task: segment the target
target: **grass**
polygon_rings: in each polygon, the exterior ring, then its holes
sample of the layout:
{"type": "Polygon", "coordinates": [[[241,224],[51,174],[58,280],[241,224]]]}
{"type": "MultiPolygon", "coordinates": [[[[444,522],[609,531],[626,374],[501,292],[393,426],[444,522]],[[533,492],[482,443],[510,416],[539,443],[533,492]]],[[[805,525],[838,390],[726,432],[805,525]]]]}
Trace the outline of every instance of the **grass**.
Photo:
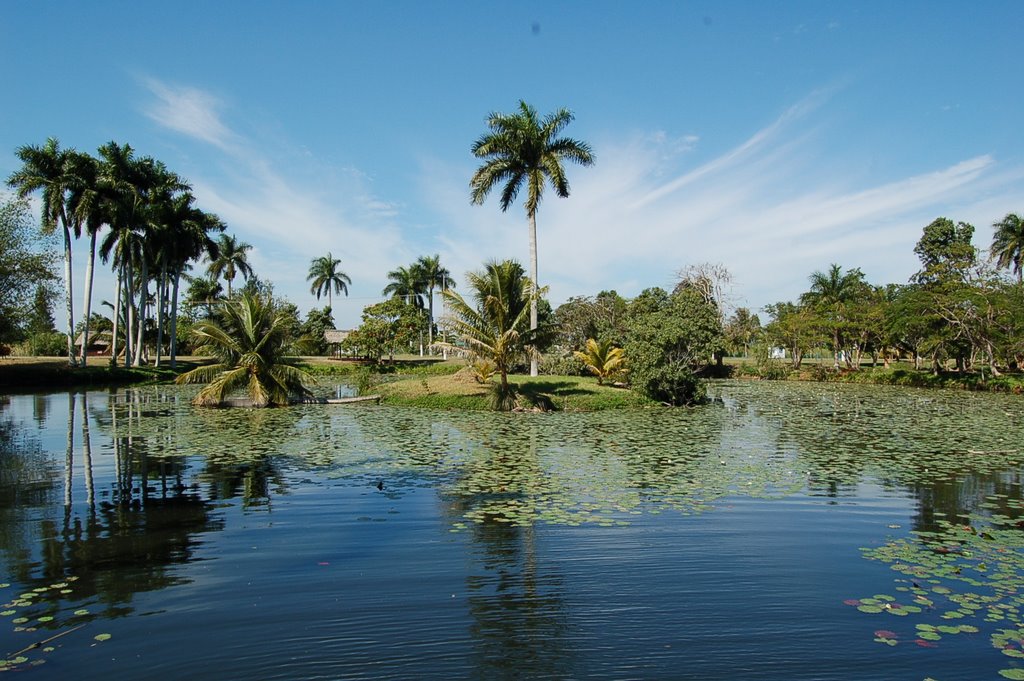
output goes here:
{"type": "MultiPolygon", "coordinates": [[[[652,407],[655,403],[630,390],[598,385],[595,378],[571,376],[510,376],[510,381],[518,390],[524,407],[528,408],[532,406],[563,411],[596,411],[609,409],[652,407]]],[[[456,374],[410,377],[377,386],[374,390],[382,395],[385,404],[464,410],[489,410],[487,399],[487,386],[476,382],[467,370],[456,374]]]]}

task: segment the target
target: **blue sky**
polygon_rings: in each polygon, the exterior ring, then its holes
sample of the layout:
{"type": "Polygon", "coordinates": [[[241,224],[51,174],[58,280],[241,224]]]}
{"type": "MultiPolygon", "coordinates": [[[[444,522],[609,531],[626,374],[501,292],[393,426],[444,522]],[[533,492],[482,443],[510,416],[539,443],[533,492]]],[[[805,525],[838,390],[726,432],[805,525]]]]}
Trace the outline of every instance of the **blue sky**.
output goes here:
{"type": "MultiPolygon", "coordinates": [[[[590,142],[598,160],[591,168],[570,167],[571,198],[546,195],[538,215],[540,279],[556,306],[567,298],[613,288],[630,297],[648,286],[672,287],[680,267],[703,262],[722,263],[734,274],[734,303],[755,308],[800,295],[810,273],[834,263],[862,269],[873,283],[904,282],[918,267],[912,249],[926,223],[941,215],[976,225],[975,245],[987,247],[992,222],[1024,209],[1024,70],[1019,50],[1024,4],[1020,2],[480,2],[72,2],[7,0],[0,5],[0,55],[3,104],[0,108],[0,175],[16,169],[15,147],[57,136],[64,145],[92,152],[109,140],[130,143],[139,154],[157,157],[192,182],[200,207],[218,213],[236,236],[255,246],[250,258],[257,272],[303,310],[326,304],[310,294],[306,279],[310,260],[331,250],[354,281],[348,299],[335,300],[335,317],[342,328],[357,325],[362,307],[380,299],[388,270],[436,252],[457,277],[491,258],[528,259],[526,218],[521,204],[502,214],[495,198],[480,206],[469,205],[468,182],[477,164],[469,150],[491,111],[511,111],[522,98],[544,113],[565,106],[577,116],[565,133],[590,142]]],[[[99,299],[112,298],[112,278],[106,273],[97,281],[99,299]]],[[[77,258],[75,280],[80,288],[84,259],[77,258]]]]}

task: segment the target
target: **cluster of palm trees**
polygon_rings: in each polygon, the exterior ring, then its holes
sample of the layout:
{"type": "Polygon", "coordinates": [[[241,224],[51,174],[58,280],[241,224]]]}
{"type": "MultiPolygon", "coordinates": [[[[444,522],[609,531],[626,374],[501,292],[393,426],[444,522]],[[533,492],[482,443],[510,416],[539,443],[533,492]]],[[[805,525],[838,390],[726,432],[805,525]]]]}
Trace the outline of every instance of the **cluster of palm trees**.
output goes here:
{"type": "Polygon", "coordinates": [[[61,147],[58,139],[50,138],[42,146],[24,145],[15,152],[23,165],[8,178],[8,184],[23,198],[38,192],[41,196],[43,229],[50,232],[60,229],[63,237],[68,362],[72,365],[85,362],[88,347],[94,265],[98,244],[101,261],[112,264],[117,280],[113,317],[112,362],[119,356],[118,341],[123,335],[125,363],[139,365],[145,360],[144,334],[151,305],[150,284],[155,284],[158,365],[165,332],[165,321],[169,319],[170,356],[173,364],[176,351],[176,314],[179,280],[191,262],[205,256],[215,259],[219,250],[211,235],[225,230],[225,224],[215,215],[198,209],[189,184],[159,161],[147,156],[141,158],[130,145],[110,142],[99,148],[97,156],[61,147]],[[80,358],[76,356],[73,334],[75,323],[73,304],[72,239],[84,237],[89,241],[84,287],[83,340],[80,358]]]}
{"type": "Polygon", "coordinates": [[[426,308],[428,312],[428,347],[432,348],[434,343],[434,328],[435,324],[433,299],[435,290],[443,293],[456,286],[449,270],[441,265],[440,256],[436,254],[431,256],[421,256],[409,266],[401,266],[387,273],[389,282],[382,291],[382,295],[400,299],[419,310],[426,308]]]}

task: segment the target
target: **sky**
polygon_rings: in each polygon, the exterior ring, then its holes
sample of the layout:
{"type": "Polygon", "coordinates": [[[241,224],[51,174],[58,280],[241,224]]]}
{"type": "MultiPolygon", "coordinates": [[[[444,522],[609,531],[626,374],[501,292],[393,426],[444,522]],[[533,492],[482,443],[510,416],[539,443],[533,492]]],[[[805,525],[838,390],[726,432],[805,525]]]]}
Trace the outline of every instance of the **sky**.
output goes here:
{"type": "MultiPolygon", "coordinates": [[[[859,267],[873,284],[904,283],[919,267],[913,248],[924,226],[939,216],[973,223],[978,248],[991,244],[992,223],[1024,208],[1024,67],[1019,50],[1024,8],[1022,1],[686,2],[289,1],[139,2],[4,0],[0,7],[0,177],[18,168],[15,148],[57,137],[64,146],[91,152],[112,139],[162,161],[192,184],[199,208],[219,214],[234,235],[253,246],[249,259],[257,274],[304,312],[327,304],[310,293],[307,277],[311,260],[331,252],[352,280],[348,297],[334,298],[334,317],[340,329],[357,326],[364,306],[380,301],[389,270],[435,253],[458,280],[490,259],[529,260],[527,220],[521,201],[503,213],[495,194],[479,207],[469,203],[469,180],[480,161],[469,152],[491,112],[512,112],[523,99],[543,114],[565,107],[576,117],[563,133],[591,144],[597,162],[591,167],[568,166],[569,198],[546,191],[538,212],[539,277],[555,307],[568,298],[613,289],[630,298],[649,286],[673,287],[681,268],[702,263],[722,264],[733,274],[732,303],[753,309],[799,296],[815,269],[859,267]]],[[[100,265],[96,299],[113,299],[113,277],[100,265]]],[[[80,243],[75,256],[75,303],[78,307],[85,256],[80,243]]]]}

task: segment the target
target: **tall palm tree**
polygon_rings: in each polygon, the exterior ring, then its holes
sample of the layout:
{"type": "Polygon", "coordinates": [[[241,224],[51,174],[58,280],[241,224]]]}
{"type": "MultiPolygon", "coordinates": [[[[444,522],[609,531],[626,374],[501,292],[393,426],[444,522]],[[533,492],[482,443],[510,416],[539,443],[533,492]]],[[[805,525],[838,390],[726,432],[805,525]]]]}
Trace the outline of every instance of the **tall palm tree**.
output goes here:
{"type": "Polygon", "coordinates": [[[420,310],[424,308],[424,296],[426,288],[422,273],[414,263],[409,267],[401,266],[387,273],[390,282],[382,291],[382,295],[398,298],[420,310]]]}
{"type": "MultiPolygon", "coordinates": [[[[227,228],[219,216],[192,207],[187,213],[187,218],[182,222],[177,241],[175,242],[172,272],[173,279],[170,318],[170,361],[172,369],[176,367],[177,349],[177,311],[180,281],[181,276],[190,269],[192,261],[197,261],[204,256],[212,260],[218,256],[217,243],[209,235],[214,232],[222,233],[227,228]]],[[[214,280],[214,284],[219,288],[219,284],[214,280]]]]}
{"type": "Polygon", "coordinates": [[[847,318],[847,307],[869,289],[859,268],[850,269],[844,274],[841,267],[832,263],[828,272],[815,271],[809,276],[810,290],[801,296],[802,301],[813,305],[826,315],[832,327],[834,358],[834,366],[839,367],[839,358],[842,347],[841,332],[847,318]]]}
{"type": "Polygon", "coordinates": [[[333,309],[332,298],[332,291],[348,295],[348,287],[352,283],[348,275],[338,269],[341,263],[341,259],[334,259],[329,251],[326,256],[319,257],[312,260],[307,280],[312,282],[310,291],[319,299],[324,291],[328,296],[328,307],[333,309]]]}
{"type": "Polygon", "coordinates": [[[228,298],[232,298],[232,282],[236,275],[240,274],[247,279],[252,276],[253,271],[248,262],[248,252],[253,246],[239,240],[233,235],[222,234],[217,243],[217,257],[210,262],[208,272],[213,278],[218,278],[223,274],[228,286],[228,298]]]}
{"type": "Polygon", "coordinates": [[[212,319],[213,315],[213,306],[221,297],[223,293],[223,288],[218,280],[211,277],[188,277],[189,285],[187,296],[187,302],[192,306],[204,305],[206,312],[206,319],[212,319]]]}
{"type": "Polygon", "coordinates": [[[422,280],[425,285],[429,311],[429,324],[428,345],[433,355],[433,331],[434,327],[433,294],[436,286],[442,293],[449,288],[453,288],[455,284],[448,269],[440,265],[439,254],[431,256],[420,256],[416,262],[416,266],[421,274],[422,280]]]}
{"type": "Polygon", "coordinates": [[[1001,268],[1011,268],[1017,276],[1018,283],[1021,283],[1024,276],[1024,237],[1024,218],[1009,212],[1002,221],[992,224],[995,229],[991,250],[992,257],[996,259],[997,266],[1001,268]]]}
{"type": "MultiPolygon", "coordinates": [[[[520,100],[518,111],[511,114],[491,113],[487,121],[490,131],[479,138],[470,149],[475,156],[486,160],[476,171],[470,181],[472,204],[481,205],[495,185],[502,184],[500,205],[503,212],[512,205],[525,181],[527,188],[527,197],[524,204],[529,222],[530,276],[535,285],[538,281],[536,215],[547,179],[558,196],[565,198],[569,196],[569,185],[563,165],[563,161],[572,161],[584,166],[593,165],[594,157],[590,147],[587,143],[572,138],[558,136],[573,119],[573,114],[563,107],[540,119],[535,108],[520,100]]],[[[537,301],[530,303],[530,329],[536,330],[538,323],[537,301]]],[[[536,376],[538,372],[536,357],[531,360],[531,376],[536,376]]]]}
{"type": "Polygon", "coordinates": [[[291,395],[308,396],[311,377],[293,364],[293,360],[285,357],[285,350],[290,340],[288,331],[289,317],[269,300],[243,292],[240,298],[226,302],[222,319],[218,322],[208,320],[197,324],[192,333],[202,344],[202,349],[213,352],[217,363],[197,368],[176,378],[178,383],[207,383],[192,402],[199,406],[217,406],[223,404],[225,397],[233,390],[245,390],[254,406],[287,405],[291,395]]]}
{"type": "Polygon", "coordinates": [[[501,381],[492,395],[494,408],[508,411],[515,406],[515,393],[508,383],[508,373],[526,350],[526,346],[532,341],[533,332],[527,326],[530,304],[534,297],[533,284],[524,274],[522,266],[518,262],[507,260],[503,262],[488,262],[483,271],[469,273],[467,277],[474,304],[468,302],[456,292],[448,289],[442,293],[450,309],[446,323],[457,336],[462,339],[476,356],[493,363],[501,381]]]}
{"type": "Polygon", "coordinates": [[[68,361],[73,367],[77,362],[75,355],[73,335],[74,325],[73,303],[71,222],[67,212],[69,195],[81,179],[75,174],[76,167],[75,160],[76,152],[72,149],[61,149],[57,138],[49,138],[42,146],[26,145],[19,147],[15,153],[23,165],[8,177],[8,185],[16,190],[19,197],[24,198],[39,190],[42,196],[42,223],[44,231],[51,233],[59,226],[63,231],[65,292],[68,361]]]}
{"type": "MultiPolygon", "coordinates": [[[[98,233],[110,220],[110,206],[104,194],[101,178],[101,166],[97,159],[87,154],[75,152],[73,160],[78,181],[69,196],[68,207],[69,218],[74,222],[76,234],[86,233],[89,237],[89,251],[84,282],[83,301],[83,340],[90,337],[91,306],[98,233]]],[[[86,366],[88,343],[83,342],[80,359],[82,366],[86,366]]]]}

